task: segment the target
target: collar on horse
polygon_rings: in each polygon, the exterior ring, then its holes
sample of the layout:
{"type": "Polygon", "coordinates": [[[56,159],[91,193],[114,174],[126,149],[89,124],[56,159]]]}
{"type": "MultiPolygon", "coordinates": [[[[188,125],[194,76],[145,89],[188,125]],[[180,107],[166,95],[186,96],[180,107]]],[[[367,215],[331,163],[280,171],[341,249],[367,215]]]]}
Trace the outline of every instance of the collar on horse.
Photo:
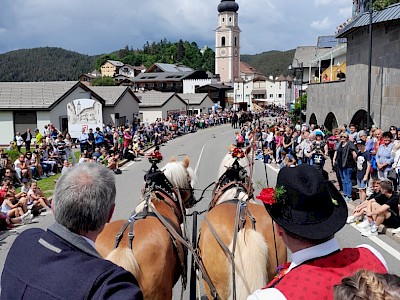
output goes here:
{"type": "Polygon", "coordinates": [[[182,223],[183,219],[183,213],[180,208],[179,199],[177,193],[172,184],[165,175],[164,172],[156,168],[154,170],[153,166],[145,175],[144,180],[145,178],[145,190],[156,193],[160,199],[166,203],[171,207],[178,218],[179,223],[182,223]]]}
{"type": "MultiPolygon", "coordinates": [[[[251,199],[253,191],[249,179],[247,175],[247,171],[239,163],[237,158],[232,165],[232,166],[228,168],[225,172],[219,179],[213,191],[213,198],[210,204],[209,209],[210,210],[214,207],[223,193],[232,188],[240,188],[249,195],[247,196],[251,199]]],[[[238,192],[237,194],[236,199],[238,196],[238,192]]]]}

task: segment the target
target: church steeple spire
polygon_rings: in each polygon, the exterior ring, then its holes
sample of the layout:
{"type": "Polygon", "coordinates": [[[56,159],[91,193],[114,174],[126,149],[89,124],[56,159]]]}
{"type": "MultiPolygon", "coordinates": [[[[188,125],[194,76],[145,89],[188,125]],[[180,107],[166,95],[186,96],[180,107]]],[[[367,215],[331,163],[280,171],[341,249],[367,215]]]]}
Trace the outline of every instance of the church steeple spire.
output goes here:
{"type": "Polygon", "coordinates": [[[229,11],[234,12],[236,13],[239,9],[239,5],[233,0],[221,0],[221,2],[218,7],[218,10],[220,13],[229,11]]]}
{"type": "Polygon", "coordinates": [[[219,74],[221,82],[226,83],[232,83],[239,79],[240,75],[240,29],[238,25],[238,15],[239,5],[233,0],[222,0],[218,7],[218,27],[216,30],[215,63],[216,74],[219,74]]]}

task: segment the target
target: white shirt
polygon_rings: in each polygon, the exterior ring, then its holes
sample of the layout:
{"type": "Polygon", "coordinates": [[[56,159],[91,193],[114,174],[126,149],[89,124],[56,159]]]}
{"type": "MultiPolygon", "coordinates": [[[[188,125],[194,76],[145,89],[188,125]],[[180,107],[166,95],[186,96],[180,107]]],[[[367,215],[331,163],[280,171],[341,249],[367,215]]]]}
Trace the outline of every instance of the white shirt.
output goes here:
{"type": "Polygon", "coordinates": [[[15,137],[17,146],[21,146],[22,145],[24,141],[22,137],[19,135],[18,135],[15,137]]]}
{"type": "MultiPolygon", "coordinates": [[[[311,259],[325,256],[330,254],[340,249],[340,246],[336,238],[330,240],[321,244],[298,251],[292,254],[292,262],[288,270],[288,272],[295,267],[311,259]]],[[[264,289],[257,290],[251,295],[246,300],[285,300],[287,299],[278,289],[274,288],[270,288],[264,289]]],[[[382,263],[387,270],[388,268],[387,264],[383,256],[379,252],[369,245],[364,244],[357,247],[363,247],[369,249],[382,263]]]]}

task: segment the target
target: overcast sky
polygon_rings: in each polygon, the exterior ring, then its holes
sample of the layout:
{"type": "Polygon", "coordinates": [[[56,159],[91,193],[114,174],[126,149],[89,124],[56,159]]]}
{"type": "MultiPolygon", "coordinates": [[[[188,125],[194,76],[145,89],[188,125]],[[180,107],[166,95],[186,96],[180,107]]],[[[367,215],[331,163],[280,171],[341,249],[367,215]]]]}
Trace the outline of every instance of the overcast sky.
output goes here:
{"type": "MultiPolygon", "coordinates": [[[[220,0],[97,0],[0,0],[0,53],[18,49],[50,46],[63,48],[85,54],[99,54],[112,52],[128,45],[134,49],[141,48],[146,41],[157,42],[164,38],[175,43],[180,39],[196,42],[200,48],[205,45],[214,48],[215,30],[217,26],[217,8],[220,0]]],[[[334,34],[337,26],[351,17],[352,0],[235,0],[239,5],[239,25],[241,29],[241,54],[253,54],[271,50],[285,50],[292,49],[300,45],[315,45],[318,36],[334,34]]]]}

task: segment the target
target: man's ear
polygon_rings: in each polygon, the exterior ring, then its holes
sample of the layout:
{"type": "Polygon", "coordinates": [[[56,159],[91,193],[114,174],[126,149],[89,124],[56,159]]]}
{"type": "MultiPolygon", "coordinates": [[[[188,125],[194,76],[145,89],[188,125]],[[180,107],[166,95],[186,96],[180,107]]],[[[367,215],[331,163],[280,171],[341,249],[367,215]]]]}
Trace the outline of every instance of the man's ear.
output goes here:
{"type": "Polygon", "coordinates": [[[112,206],[110,210],[109,215],[107,219],[107,223],[109,223],[113,215],[115,207],[115,203],[113,204],[112,205],[112,206]]]}
{"type": "Polygon", "coordinates": [[[276,229],[276,231],[278,234],[278,235],[282,237],[284,233],[284,229],[275,222],[274,221],[274,225],[276,229]]]}

